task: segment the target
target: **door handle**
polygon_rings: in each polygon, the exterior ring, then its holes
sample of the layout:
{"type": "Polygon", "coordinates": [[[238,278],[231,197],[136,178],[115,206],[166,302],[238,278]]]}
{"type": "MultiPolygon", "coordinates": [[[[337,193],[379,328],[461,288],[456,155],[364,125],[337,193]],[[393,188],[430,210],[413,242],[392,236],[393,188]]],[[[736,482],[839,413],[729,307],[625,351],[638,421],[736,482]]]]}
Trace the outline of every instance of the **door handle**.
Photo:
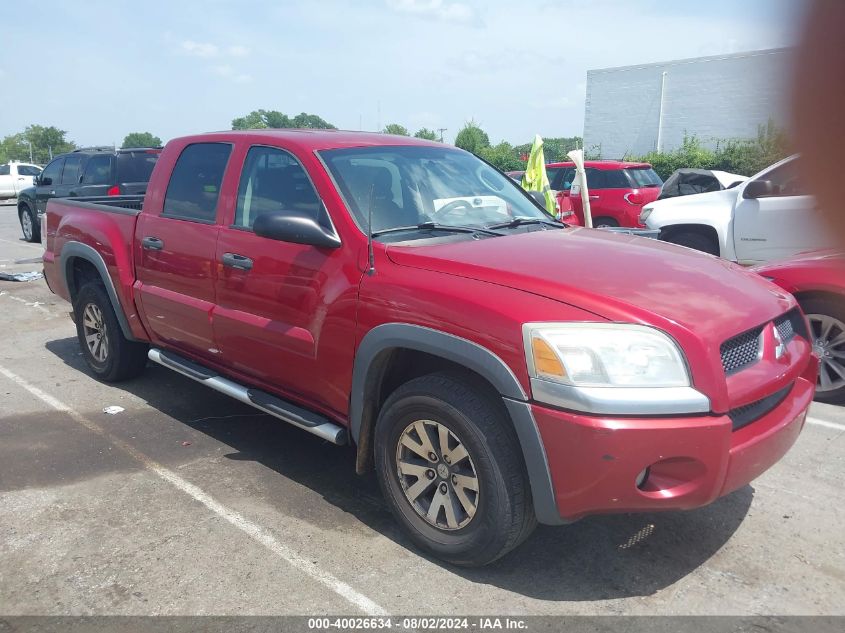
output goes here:
{"type": "Polygon", "coordinates": [[[222,257],[222,262],[224,266],[244,270],[251,270],[253,266],[253,260],[243,255],[232,253],[224,253],[222,257]]]}
{"type": "Polygon", "coordinates": [[[50,193],[50,195],[55,195],[56,191],[55,193],[55,190],[51,190],[50,193]]]}
{"type": "Polygon", "coordinates": [[[142,246],[144,250],[162,250],[164,246],[163,241],[156,237],[149,236],[142,239],[142,246]]]}
{"type": "Polygon", "coordinates": [[[591,200],[596,200],[600,198],[600,196],[596,195],[590,195],[589,198],[591,200]]]}

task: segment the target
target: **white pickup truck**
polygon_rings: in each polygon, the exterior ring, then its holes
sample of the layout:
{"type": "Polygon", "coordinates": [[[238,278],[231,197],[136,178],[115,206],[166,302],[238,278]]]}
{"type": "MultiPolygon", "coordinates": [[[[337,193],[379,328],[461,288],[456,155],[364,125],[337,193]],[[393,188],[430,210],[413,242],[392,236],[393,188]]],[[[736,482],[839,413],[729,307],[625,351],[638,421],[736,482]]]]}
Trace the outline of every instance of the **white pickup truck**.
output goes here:
{"type": "Polygon", "coordinates": [[[11,162],[9,163],[0,165],[0,199],[9,198],[15,198],[21,190],[30,187],[34,185],[34,179],[43,169],[37,165],[18,162],[11,162]]]}
{"type": "Polygon", "coordinates": [[[746,265],[758,264],[772,260],[785,258],[800,252],[833,246],[813,197],[808,195],[798,171],[798,156],[792,156],[765,169],[732,189],[655,201],[644,206],[640,216],[640,223],[653,230],[659,230],[659,239],[696,249],[746,265]]]}

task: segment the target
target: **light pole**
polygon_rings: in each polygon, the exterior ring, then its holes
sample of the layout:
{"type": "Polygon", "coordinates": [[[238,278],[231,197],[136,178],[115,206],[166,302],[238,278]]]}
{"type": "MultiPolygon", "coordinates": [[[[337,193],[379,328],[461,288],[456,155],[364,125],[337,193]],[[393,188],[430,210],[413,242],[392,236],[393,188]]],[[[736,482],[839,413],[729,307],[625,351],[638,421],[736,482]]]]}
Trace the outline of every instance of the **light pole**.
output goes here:
{"type": "Polygon", "coordinates": [[[446,129],[448,128],[438,128],[438,130],[440,133],[440,142],[443,143],[444,141],[443,132],[448,130],[446,129]]]}

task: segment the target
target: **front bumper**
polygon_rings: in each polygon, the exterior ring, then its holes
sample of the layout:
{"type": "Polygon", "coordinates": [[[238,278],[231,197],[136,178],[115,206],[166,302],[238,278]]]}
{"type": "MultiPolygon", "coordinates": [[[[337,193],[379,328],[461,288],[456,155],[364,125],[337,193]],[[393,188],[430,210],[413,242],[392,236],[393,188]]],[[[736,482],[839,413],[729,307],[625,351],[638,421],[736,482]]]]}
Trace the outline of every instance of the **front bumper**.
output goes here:
{"type": "Polygon", "coordinates": [[[733,431],[731,419],[726,415],[645,418],[593,417],[531,404],[532,413],[543,444],[551,476],[557,510],[564,523],[591,514],[696,508],[704,505],[747,484],[777,462],[795,442],[802,428],[814,393],[817,363],[812,361],[783,400],[770,412],[737,431],[733,431]],[[648,476],[638,487],[637,482],[647,468],[648,476]]]}

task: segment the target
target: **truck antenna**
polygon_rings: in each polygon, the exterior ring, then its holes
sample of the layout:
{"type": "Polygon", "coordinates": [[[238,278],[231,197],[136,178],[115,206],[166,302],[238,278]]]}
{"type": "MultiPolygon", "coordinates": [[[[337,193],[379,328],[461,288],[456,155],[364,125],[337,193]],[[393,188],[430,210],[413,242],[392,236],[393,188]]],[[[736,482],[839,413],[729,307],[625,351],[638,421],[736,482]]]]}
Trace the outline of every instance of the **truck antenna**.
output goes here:
{"type": "Polygon", "coordinates": [[[368,208],[367,233],[367,245],[368,263],[369,267],[366,273],[371,276],[375,274],[374,252],[373,247],[372,224],[372,209],[373,207],[375,186],[373,182],[370,189],[370,192],[368,208]]]}

